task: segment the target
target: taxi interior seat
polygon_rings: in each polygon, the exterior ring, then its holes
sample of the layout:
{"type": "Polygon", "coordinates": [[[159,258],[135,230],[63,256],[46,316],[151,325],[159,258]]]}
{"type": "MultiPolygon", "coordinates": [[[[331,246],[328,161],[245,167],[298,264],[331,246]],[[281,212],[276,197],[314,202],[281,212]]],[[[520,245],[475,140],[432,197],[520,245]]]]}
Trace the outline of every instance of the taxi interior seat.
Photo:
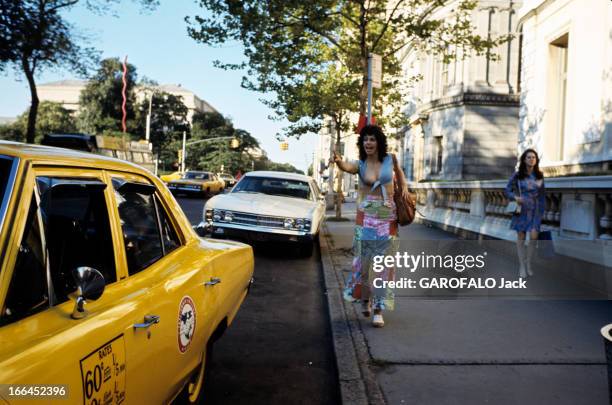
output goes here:
{"type": "Polygon", "coordinates": [[[73,269],[82,266],[91,267],[101,272],[107,284],[116,281],[113,250],[107,211],[102,192],[84,190],[86,196],[81,195],[76,198],[62,198],[62,195],[54,196],[51,202],[46,208],[46,236],[49,253],[51,276],[58,304],[68,299],[68,295],[77,289],[72,274],[73,269]]]}

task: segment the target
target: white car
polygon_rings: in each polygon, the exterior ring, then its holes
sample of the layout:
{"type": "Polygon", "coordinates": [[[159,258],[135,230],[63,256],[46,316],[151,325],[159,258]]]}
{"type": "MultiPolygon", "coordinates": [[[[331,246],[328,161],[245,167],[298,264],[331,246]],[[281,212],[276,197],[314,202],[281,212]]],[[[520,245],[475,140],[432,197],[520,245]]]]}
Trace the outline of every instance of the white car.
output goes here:
{"type": "Polygon", "coordinates": [[[308,256],[312,255],[313,245],[318,239],[319,230],[325,214],[324,198],[313,179],[308,176],[292,173],[269,171],[253,171],[244,175],[229,193],[216,196],[208,200],[204,208],[204,220],[202,225],[213,237],[241,239],[249,241],[286,241],[298,244],[303,255],[308,256]]]}

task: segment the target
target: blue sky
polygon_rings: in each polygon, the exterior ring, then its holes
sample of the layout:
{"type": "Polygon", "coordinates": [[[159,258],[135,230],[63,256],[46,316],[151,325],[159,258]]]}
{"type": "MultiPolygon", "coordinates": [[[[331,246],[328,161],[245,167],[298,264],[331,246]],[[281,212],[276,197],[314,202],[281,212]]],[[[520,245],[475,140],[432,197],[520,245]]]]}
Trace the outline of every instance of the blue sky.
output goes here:
{"type": "MultiPolygon", "coordinates": [[[[66,13],[67,19],[76,26],[79,31],[93,37],[91,44],[102,52],[102,57],[123,57],[128,54],[128,61],[136,67],[139,78],[146,76],[162,84],[179,84],[193,91],[234,122],[235,127],[245,129],[258,139],[262,147],[273,161],[290,163],[302,170],[306,170],[311,161],[316,141],[316,134],[304,135],[300,140],[289,139],[289,151],[281,151],[275,136],[286,123],[267,119],[272,112],[258,100],[263,95],[240,88],[242,72],[225,71],[212,67],[212,60],[219,59],[225,62],[239,62],[244,59],[241,45],[236,42],[215,48],[197,43],[186,34],[185,16],[204,15],[205,11],[198,6],[195,0],[162,0],[158,8],[151,12],[141,12],[138,6],[129,2],[115,7],[115,17],[109,15],[99,16],[79,6],[66,13]]],[[[10,71],[0,75],[0,116],[9,117],[22,113],[30,103],[28,86],[22,75],[10,71]]],[[[47,71],[37,76],[37,83],[76,78],[70,71],[47,71]]]]}

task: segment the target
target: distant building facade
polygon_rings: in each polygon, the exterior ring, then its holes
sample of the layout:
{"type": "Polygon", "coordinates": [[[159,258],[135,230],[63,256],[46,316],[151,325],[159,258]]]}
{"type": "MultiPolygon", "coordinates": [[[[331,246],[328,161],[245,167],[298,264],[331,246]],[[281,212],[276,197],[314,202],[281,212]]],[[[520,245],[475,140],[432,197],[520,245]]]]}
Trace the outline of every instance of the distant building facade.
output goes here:
{"type": "MultiPolygon", "coordinates": [[[[402,64],[406,75],[410,77],[421,75],[424,79],[419,81],[407,99],[406,113],[410,118],[409,125],[400,131],[404,133],[404,150],[403,163],[406,174],[412,181],[490,179],[507,177],[512,171],[516,162],[516,150],[519,112],[518,77],[519,39],[515,38],[493,50],[499,60],[493,61],[486,56],[469,57],[458,50],[452,49],[459,54],[455,61],[444,63],[439,56],[412,51],[402,55],[402,64]]],[[[487,0],[479,2],[477,8],[472,13],[472,20],[481,37],[515,34],[517,24],[517,10],[522,2],[506,0],[487,0]]],[[[452,16],[453,1],[446,6],[440,8],[431,16],[437,20],[452,16]]]]}
{"type": "MultiPolygon", "coordinates": [[[[80,106],[79,102],[81,91],[87,86],[87,81],[79,80],[63,80],[60,81],[42,84],[37,87],[40,101],[50,101],[60,103],[64,108],[75,112],[79,110],[80,106]]],[[[179,85],[169,84],[164,85],[154,86],[155,90],[165,92],[182,97],[183,102],[188,109],[188,115],[187,117],[190,123],[195,112],[216,112],[217,110],[211,105],[197,96],[194,92],[179,85]]],[[[137,86],[136,91],[137,100],[141,101],[148,97],[146,89],[137,86]]]]}

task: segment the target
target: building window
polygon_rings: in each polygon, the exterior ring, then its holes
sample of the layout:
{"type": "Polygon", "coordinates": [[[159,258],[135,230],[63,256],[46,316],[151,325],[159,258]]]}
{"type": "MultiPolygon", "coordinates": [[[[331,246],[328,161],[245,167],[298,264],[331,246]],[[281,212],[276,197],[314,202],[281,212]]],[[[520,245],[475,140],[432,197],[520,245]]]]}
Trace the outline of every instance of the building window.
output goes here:
{"type": "Polygon", "coordinates": [[[546,137],[546,141],[548,156],[548,160],[558,161],[563,160],[564,152],[566,117],[567,87],[568,67],[568,52],[569,34],[565,34],[554,41],[550,43],[549,52],[549,82],[547,108],[548,112],[546,137]]]}
{"type": "Polygon", "coordinates": [[[441,136],[434,136],[434,146],[432,164],[433,162],[432,169],[432,174],[439,174],[442,172],[443,154],[443,141],[442,143],[443,137],[441,136]]]}

